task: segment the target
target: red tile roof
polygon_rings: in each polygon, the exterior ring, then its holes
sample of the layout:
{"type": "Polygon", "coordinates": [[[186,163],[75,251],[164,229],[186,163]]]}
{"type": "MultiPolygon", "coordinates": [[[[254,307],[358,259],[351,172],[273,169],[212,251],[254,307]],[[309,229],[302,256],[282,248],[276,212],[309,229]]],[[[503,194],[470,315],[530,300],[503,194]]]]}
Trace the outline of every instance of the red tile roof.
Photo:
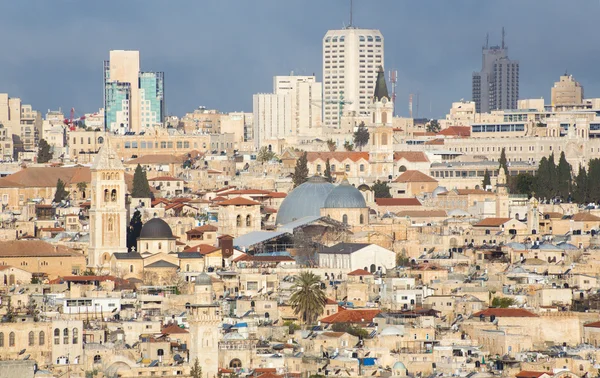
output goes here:
{"type": "Polygon", "coordinates": [[[527,310],[518,308],[488,308],[488,309],[475,313],[471,316],[478,317],[482,315],[486,317],[494,316],[497,317],[537,317],[539,316],[527,310]]]}
{"type": "Polygon", "coordinates": [[[214,252],[220,249],[220,248],[207,244],[200,244],[184,249],[183,252],[198,252],[203,255],[209,254],[214,252]]]}
{"type": "Polygon", "coordinates": [[[270,198],[284,198],[288,195],[286,193],[280,192],[271,192],[268,194],[272,197],[270,198]]]}
{"type": "Polygon", "coordinates": [[[376,309],[371,309],[367,310],[363,309],[357,310],[349,310],[345,309],[337,313],[323,318],[321,320],[322,323],[370,323],[373,321],[374,317],[381,313],[381,311],[376,309]]]}
{"type": "Polygon", "coordinates": [[[161,330],[162,335],[175,334],[187,334],[190,332],[185,329],[182,328],[177,325],[172,323],[168,325],[161,330]]]}
{"type": "Polygon", "coordinates": [[[270,194],[270,192],[265,190],[255,189],[242,189],[240,190],[235,190],[225,193],[228,195],[266,195],[270,194]]]}
{"type": "Polygon", "coordinates": [[[186,231],[186,234],[202,233],[207,232],[214,232],[218,231],[218,228],[212,225],[208,224],[202,226],[196,227],[188,231],[186,231]]]}
{"type": "Polygon", "coordinates": [[[456,137],[469,137],[471,134],[471,127],[467,126],[451,126],[441,131],[436,135],[440,135],[456,137]]]}
{"type": "Polygon", "coordinates": [[[243,197],[237,197],[232,199],[220,202],[219,205],[222,206],[233,206],[231,205],[238,206],[243,206],[260,205],[260,203],[255,201],[250,200],[243,197]]]}
{"type": "Polygon", "coordinates": [[[371,273],[363,269],[357,269],[347,274],[349,276],[363,276],[372,275],[371,273]]]}
{"type": "Polygon", "coordinates": [[[105,276],[69,276],[59,277],[55,279],[50,281],[50,284],[56,284],[66,282],[83,282],[98,281],[102,282],[107,281],[114,281],[117,279],[113,276],[107,275],[105,276]]]}
{"type": "Polygon", "coordinates": [[[414,151],[396,151],[398,152],[394,152],[394,156],[393,157],[395,161],[397,161],[401,159],[404,159],[410,162],[416,163],[417,162],[429,162],[429,160],[424,152],[414,151]]]}
{"type": "Polygon", "coordinates": [[[599,217],[587,212],[581,212],[574,215],[573,215],[572,219],[575,221],[588,221],[592,222],[596,221],[600,221],[600,217],[599,217]]]}
{"type": "Polygon", "coordinates": [[[419,171],[415,170],[407,170],[395,179],[394,182],[400,183],[421,182],[439,182],[431,177],[419,171]]]}
{"type": "Polygon", "coordinates": [[[421,206],[420,201],[416,198],[376,198],[375,201],[378,206],[421,206]]]}
{"type": "Polygon", "coordinates": [[[542,372],[535,371],[531,371],[523,370],[515,375],[516,378],[538,378],[543,375],[546,374],[550,375],[550,376],[554,375],[553,372],[549,371],[540,371],[542,372]]]}
{"type": "Polygon", "coordinates": [[[169,176],[158,176],[160,177],[156,177],[148,179],[148,181],[185,181],[182,179],[176,178],[169,176]]]}
{"type": "Polygon", "coordinates": [[[425,142],[424,144],[427,145],[444,145],[445,143],[443,139],[437,138],[425,142]]]}
{"type": "Polygon", "coordinates": [[[595,328],[600,328],[600,321],[595,322],[589,323],[584,325],[584,327],[595,328]]]}
{"type": "Polygon", "coordinates": [[[319,159],[325,162],[327,159],[334,160],[340,162],[349,159],[356,162],[362,159],[369,161],[369,152],[351,151],[337,151],[335,152],[307,152],[307,159],[309,162],[313,162],[319,159]]]}
{"type": "Polygon", "coordinates": [[[511,218],[485,218],[473,226],[476,227],[498,227],[507,222],[513,219],[511,218]]]}

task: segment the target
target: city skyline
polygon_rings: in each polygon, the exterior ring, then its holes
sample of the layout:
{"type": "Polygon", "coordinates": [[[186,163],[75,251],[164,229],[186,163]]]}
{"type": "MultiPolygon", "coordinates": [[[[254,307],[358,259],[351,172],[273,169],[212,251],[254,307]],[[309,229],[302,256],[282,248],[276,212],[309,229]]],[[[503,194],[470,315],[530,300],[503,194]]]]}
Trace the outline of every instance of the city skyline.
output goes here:
{"type": "MultiPolygon", "coordinates": [[[[167,113],[181,116],[201,105],[223,111],[251,111],[253,93],[268,93],[272,76],[293,73],[300,75],[315,75],[322,82],[322,40],[327,30],[339,29],[349,22],[349,1],[306,2],[302,5],[264,0],[251,4],[210,2],[203,6],[184,1],[168,5],[156,2],[115,4],[114,8],[92,4],[40,4],[40,13],[26,12],[27,4],[6,3],[0,17],[5,53],[0,69],[4,74],[0,81],[3,90],[42,111],[61,107],[64,112],[74,106],[78,113],[93,112],[102,106],[102,63],[110,50],[129,49],[141,51],[142,71],[164,71],[169,84],[166,89],[167,113]],[[25,14],[31,22],[24,25],[25,14]]],[[[398,70],[397,115],[408,116],[408,93],[419,94],[419,117],[442,117],[454,101],[471,99],[471,74],[479,68],[482,45],[488,32],[493,43],[500,40],[500,27],[505,26],[511,58],[521,62],[520,98],[544,98],[550,102],[550,88],[566,70],[585,87],[588,98],[600,96],[600,84],[593,64],[600,56],[593,48],[600,38],[591,29],[600,4],[588,2],[569,8],[559,1],[504,2],[500,4],[481,3],[476,8],[466,2],[448,4],[436,2],[381,1],[374,5],[370,2],[356,0],[354,4],[354,25],[361,28],[380,29],[386,40],[385,68],[398,70]],[[560,23],[560,28],[543,27],[553,20],[560,23]]]]}

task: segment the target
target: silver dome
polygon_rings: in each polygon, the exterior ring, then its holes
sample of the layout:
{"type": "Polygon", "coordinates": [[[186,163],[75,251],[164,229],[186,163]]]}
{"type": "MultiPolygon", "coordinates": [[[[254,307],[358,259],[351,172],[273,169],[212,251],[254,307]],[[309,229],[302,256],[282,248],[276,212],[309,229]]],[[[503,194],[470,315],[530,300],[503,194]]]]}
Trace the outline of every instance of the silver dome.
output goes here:
{"type": "Polygon", "coordinates": [[[203,272],[198,275],[195,281],[195,285],[199,286],[200,285],[212,285],[212,281],[210,276],[207,274],[203,272]]]}
{"type": "Polygon", "coordinates": [[[448,191],[447,188],[442,186],[438,186],[437,189],[436,187],[432,193],[432,196],[435,198],[440,194],[449,192],[448,191]]]}
{"type": "Polygon", "coordinates": [[[335,189],[333,189],[326,199],[323,208],[367,208],[366,202],[361,192],[350,184],[345,178],[335,189]]]}
{"type": "Polygon", "coordinates": [[[313,176],[290,192],[283,201],[277,213],[276,224],[283,225],[307,216],[320,216],[320,210],[323,206],[326,198],[335,187],[324,178],[320,176],[313,176]]]}

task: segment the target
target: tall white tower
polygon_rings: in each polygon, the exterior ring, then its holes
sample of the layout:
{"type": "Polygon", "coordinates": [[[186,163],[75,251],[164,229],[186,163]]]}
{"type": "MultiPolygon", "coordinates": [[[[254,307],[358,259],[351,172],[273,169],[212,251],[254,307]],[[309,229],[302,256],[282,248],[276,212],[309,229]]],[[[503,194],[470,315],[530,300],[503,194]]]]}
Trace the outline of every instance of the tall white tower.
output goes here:
{"type": "Polygon", "coordinates": [[[127,222],[125,200],[126,194],[125,169],[118,156],[110,146],[109,138],[105,138],[105,143],[100,149],[91,168],[91,197],[90,220],[90,245],[88,253],[88,266],[93,269],[107,268],[113,253],[127,253],[126,234],[127,222]]]}
{"type": "Polygon", "coordinates": [[[323,40],[323,73],[324,127],[338,127],[340,108],[343,113],[354,112],[358,115],[364,115],[369,114],[369,107],[374,91],[379,67],[384,67],[384,40],[380,30],[360,29],[351,26],[341,30],[331,30],[327,32],[323,40]]]}

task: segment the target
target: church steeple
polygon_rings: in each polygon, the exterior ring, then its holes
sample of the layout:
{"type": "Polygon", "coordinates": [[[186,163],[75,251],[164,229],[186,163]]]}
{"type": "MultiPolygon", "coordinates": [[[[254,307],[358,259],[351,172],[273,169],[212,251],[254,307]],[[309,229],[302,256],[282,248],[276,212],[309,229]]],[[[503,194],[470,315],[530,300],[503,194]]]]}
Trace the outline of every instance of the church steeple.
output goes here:
{"type": "Polygon", "coordinates": [[[375,88],[373,102],[381,101],[383,98],[387,98],[389,102],[390,98],[385,78],[385,74],[382,66],[380,66],[378,72],[375,88]]]}

